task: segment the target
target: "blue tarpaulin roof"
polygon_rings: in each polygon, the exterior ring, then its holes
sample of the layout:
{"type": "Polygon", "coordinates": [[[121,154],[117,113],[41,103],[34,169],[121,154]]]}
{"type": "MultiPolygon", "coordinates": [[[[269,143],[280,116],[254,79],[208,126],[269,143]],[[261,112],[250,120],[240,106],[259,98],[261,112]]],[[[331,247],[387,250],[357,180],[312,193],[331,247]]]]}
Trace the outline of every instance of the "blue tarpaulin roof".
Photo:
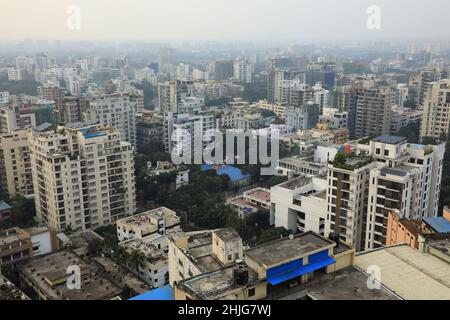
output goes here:
{"type": "Polygon", "coordinates": [[[447,220],[443,217],[425,217],[423,220],[435,230],[436,232],[441,233],[446,233],[450,232],[450,221],[447,220]]]}
{"type": "Polygon", "coordinates": [[[165,286],[152,290],[137,296],[130,299],[128,300],[144,300],[148,301],[153,300],[174,300],[174,296],[171,288],[170,285],[165,285],[165,286]]]}
{"type": "MultiPolygon", "coordinates": [[[[232,166],[223,166],[225,167],[220,167],[217,171],[218,176],[219,175],[224,175],[224,174],[228,175],[231,181],[237,181],[245,179],[251,176],[248,174],[243,174],[240,169],[232,166]]],[[[214,169],[211,165],[206,164],[202,164],[200,169],[204,171],[214,169]]]]}
{"type": "Polygon", "coordinates": [[[327,266],[336,262],[333,258],[329,257],[321,260],[304,266],[299,267],[288,272],[272,277],[268,278],[267,281],[272,285],[276,285],[308,273],[309,273],[327,266]]]}

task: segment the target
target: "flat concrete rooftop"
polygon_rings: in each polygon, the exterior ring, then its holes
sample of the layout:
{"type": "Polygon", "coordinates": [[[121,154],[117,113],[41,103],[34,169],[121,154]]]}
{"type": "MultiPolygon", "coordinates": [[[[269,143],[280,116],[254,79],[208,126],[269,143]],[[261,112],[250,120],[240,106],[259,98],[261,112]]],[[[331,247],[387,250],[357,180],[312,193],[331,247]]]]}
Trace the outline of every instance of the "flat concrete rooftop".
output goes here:
{"type": "Polygon", "coordinates": [[[399,300],[400,298],[382,286],[380,289],[369,289],[367,285],[368,276],[354,267],[349,267],[331,274],[324,275],[308,284],[307,293],[312,299],[321,300],[399,300]]]}
{"type": "Polygon", "coordinates": [[[251,259],[268,267],[278,265],[291,260],[305,256],[314,251],[319,251],[328,247],[334,246],[334,242],[311,232],[307,232],[300,235],[295,236],[294,239],[284,238],[255,247],[245,251],[245,256],[251,258],[251,259]]]}
{"type": "Polygon", "coordinates": [[[100,274],[95,266],[89,265],[75,254],[69,250],[65,250],[38,257],[19,264],[18,266],[25,278],[33,283],[49,299],[64,300],[62,299],[77,300],[95,300],[110,299],[120,294],[123,290],[115,285],[109,280],[100,274]],[[72,290],[68,289],[66,282],[67,274],[67,268],[73,265],[79,266],[81,273],[81,289],[76,289],[72,290]]]}

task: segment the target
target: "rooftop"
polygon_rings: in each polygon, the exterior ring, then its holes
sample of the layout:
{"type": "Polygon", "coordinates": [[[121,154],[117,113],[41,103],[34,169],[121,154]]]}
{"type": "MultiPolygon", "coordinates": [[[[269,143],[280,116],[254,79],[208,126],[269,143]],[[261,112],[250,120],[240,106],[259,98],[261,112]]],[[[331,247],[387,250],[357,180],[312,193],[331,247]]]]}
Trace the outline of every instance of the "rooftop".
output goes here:
{"type": "Polygon", "coordinates": [[[7,202],[2,201],[0,201],[0,211],[7,210],[13,209],[6,203],[7,202]]]}
{"type": "Polygon", "coordinates": [[[296,236],[292,240],[288,238],[279,239],[265,244],[260,245],[245,251],[245,256],[250,258],[261,264],[263,264],[267,267],[271,267],[311,254],[327,248],[334,247],[335,243],[328,239],[311,232],[307,232],[296,236]]]}
{"type": "Polygon", "coordinates": [[[228,229],[221,229],[214,231],[214,235],[215,234],[222,240],[226,242],[228,241],[239,240],[240,240],[240,237],[238,233],[234,230],[230,228],[226,228],[228,229]]]}
{"type": "Polygon", "coordinates": [[[233,182],[249,178],[252,175],[242,173],[242,171],[238,168],[231,166],[228,165],[224,166],[220,166],[216,168],[215,168],[208,164],[202,164],[200,168],[204,171],[209,170],[216,169],[217,173],[217,175],[227,175],[230,179],[233,182]]]}
{"type": "Polygon", "coordinates": [[[331,274],[323,275],[318,281],[312,280],[307,291],[309,297],[316,300],[397,300],[400,298],[382,286],[379,290],[368,289],[367,282],[370,277],[357,269],[353,267],[349,267],[331,274]]]}
{"type": "Polygon", "coordinates": [[[309,178],[301,177],[300,178],[296,178],[283,183],[277,186],[290,190],[294,190],[301,187],[305,186],[311,183],[313,179],[309,178]]]}
{"type": "Polygon", "coordinates": [[[29,300],[29,298],[18,288],[16,286],[1,275],[0,276],[0,301],[7,300],[29,300]]]}
{"type": "Polygon", "coordinates": [[[404,142],[405,142],[408,140],[404,137],[388,135],[382,135],[378,137],[373,139],[374,142],[379,142],[389,144],[393,144],[395,145],[404,142]]]}
{"type": "Polygon", "coordinates": [[[436,231],[436,232],[441,233],[450,233],[450,221],[449,221],[443,217],[427,217],[423,218],[423,221],[436,231]]]}
{"type": "Polygon", "coordinates": [[[130,299],[128,300],[139,300],[144,301],[159,300],[157,301],[166,300],[174,300],[173,290],[170,286],[170,285],[166,285],[150,291],[149,291],[137,296],[130,299]]]}
{"type": "Polygon", "coordinates": [[[48,299],[55,299],[60,300],[64,299],[73,300],[96,300],[109,299],[120,294],[123,290],[99,273],[99,270],[93,265],[89,265],[70,250],[65,250],[38,257],[32,259],[18,264],[18,267],[27,280],[33,282],[48,299]],[[81,289],[69,289],[66,284],[67,276],[67,268],[72,265],[76,265],[80,267],[81,273],[81,289]]]}
{"type": "Polygon", "coordinates": [[[180,218],[176,215],[175,211],[169,209],[165,207],[162,207],[155,209],[131,216],[117,221],[118,224],[124,224],[129,226],[133,226],[141,228],[156,228],[155,231],[158,229],[158,220],[164,219],[166,227],[170,227],[179,224],[180,218]]]}
{"type": "MultiPolygon", "coordinates": [[[[234,266],[229,266],[222,269],[194,277],[181,282],[179,285],[183,287],[185,291],[191,294],[196,298],[202,300],[208,300],[223,299],[231,291],[236,289],[240,286],[234,286],[233,281],[233,272],[234,266]]],[[[250,268],[246,267],[249,272],[249,283],[256,281],[258,277],[256,272],[250,268]]],[[[225,298],[229,300],[229,297],[225,298]]]]}
{"type": "Polygon", "coordinates": [[[388,175],[393,175],[401,177],[404,177],[408,175],[408,173],[410,173],[419,170],[415,167],[414,167],[406,165],[401,165],[394,168],[387,167],[383,167],[380,171],[381,175],[385,176],[388,175]]]}
{"type": "Polygon", "coordinates": [[[270,191],[267,189],[260,188],[256,188],[245,192],[245,195],[251,197],[253,197],[261,201],[266,202],[270,201],[270,191]]]}
{"type": "Polygon", "coordinates": [[[120,287],[125,287],[125,285],[131,289],[137,294],[141,294],[147,292],[151,288],[145,282],[132,273],[117,264],[109,258],[99,256],[92,259],[107,272],[108,272],[114,281],[121,284],[120,287]]]}
{"type": "Polygon", "coordinates": [[[448,263],[433,255],[428,253],[422,253],[406,245],[393,246],[362,253],[356,256],[355,263],[358,268],[366,271],[369,266],[376,265],[381,269],[381,283],[400,296],[405,299],[418,300],[450,300],[450,267],[448,263]]]}

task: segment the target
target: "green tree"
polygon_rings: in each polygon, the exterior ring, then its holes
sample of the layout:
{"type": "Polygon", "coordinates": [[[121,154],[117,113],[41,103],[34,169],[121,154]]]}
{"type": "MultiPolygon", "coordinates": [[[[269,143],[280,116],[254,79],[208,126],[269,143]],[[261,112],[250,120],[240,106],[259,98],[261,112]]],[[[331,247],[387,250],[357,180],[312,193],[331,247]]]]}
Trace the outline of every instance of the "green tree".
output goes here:
{"type": "Polygon", "coordinates": [[[137,271],[144,266],[146,259],[146,258],[145,254],[140,251],[141,250],[133,249],[130,254],[129,257],[129,261],[132,267],[137,271]]]}

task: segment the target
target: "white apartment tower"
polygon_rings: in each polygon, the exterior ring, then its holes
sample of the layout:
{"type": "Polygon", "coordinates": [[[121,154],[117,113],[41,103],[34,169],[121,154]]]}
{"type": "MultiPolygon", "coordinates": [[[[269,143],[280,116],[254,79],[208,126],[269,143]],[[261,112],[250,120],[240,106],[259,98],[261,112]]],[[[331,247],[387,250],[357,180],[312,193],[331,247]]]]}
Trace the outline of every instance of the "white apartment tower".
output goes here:
{"type": "Polygon", "coordinates": [[[449,132],[450,120],[450,79],[444,79],[430,84],[426,93],[423,108],[423,115],[420,136],[422,140],[425,137],[432,137],[438,139],[443,135],[447,136],[449,132]]]}
{"type": "Polygon", "coordinates": [[[136,114],[140,105],[139,100],[134,97],[133,94],[127,93],[116,93],[112,94],[95,97],[90,103],[84,115],[84,121],[96,121],[105,126],[110,125],[116,128],[120,133],[122,140],[130,143],[133,148],[136,146],[136,114]]]}
{"type": "Polygon", "coordinates": [[[438,211],[443,159],[445,150],[444,143],[438,146],[414,144],[408,144],[405,138],[394,136],[381,136],[369,142],[369,149],[359,146],[381,165],[371,171],[370,176],[367,218],[365,234],[365,250],[381,247],[386,244],[387,222],[389,212],[396,209],[404,218],[418,220],[431,216],[437,216],[438,211]]]}
{"type": "Polygon", "coordinates": [[[83,230],[109,224],[136,211],[134,167],[133,152],[130,143],[121,141],[121,136],[116,128],[92,123],[77,123],[61,126],[54,130],[38,132],[31,129],[29,141],[30,145],[31,163],[37,217],[39,221],[48,225],[51,229],[59,231],[69,228],[83,230]]]}

